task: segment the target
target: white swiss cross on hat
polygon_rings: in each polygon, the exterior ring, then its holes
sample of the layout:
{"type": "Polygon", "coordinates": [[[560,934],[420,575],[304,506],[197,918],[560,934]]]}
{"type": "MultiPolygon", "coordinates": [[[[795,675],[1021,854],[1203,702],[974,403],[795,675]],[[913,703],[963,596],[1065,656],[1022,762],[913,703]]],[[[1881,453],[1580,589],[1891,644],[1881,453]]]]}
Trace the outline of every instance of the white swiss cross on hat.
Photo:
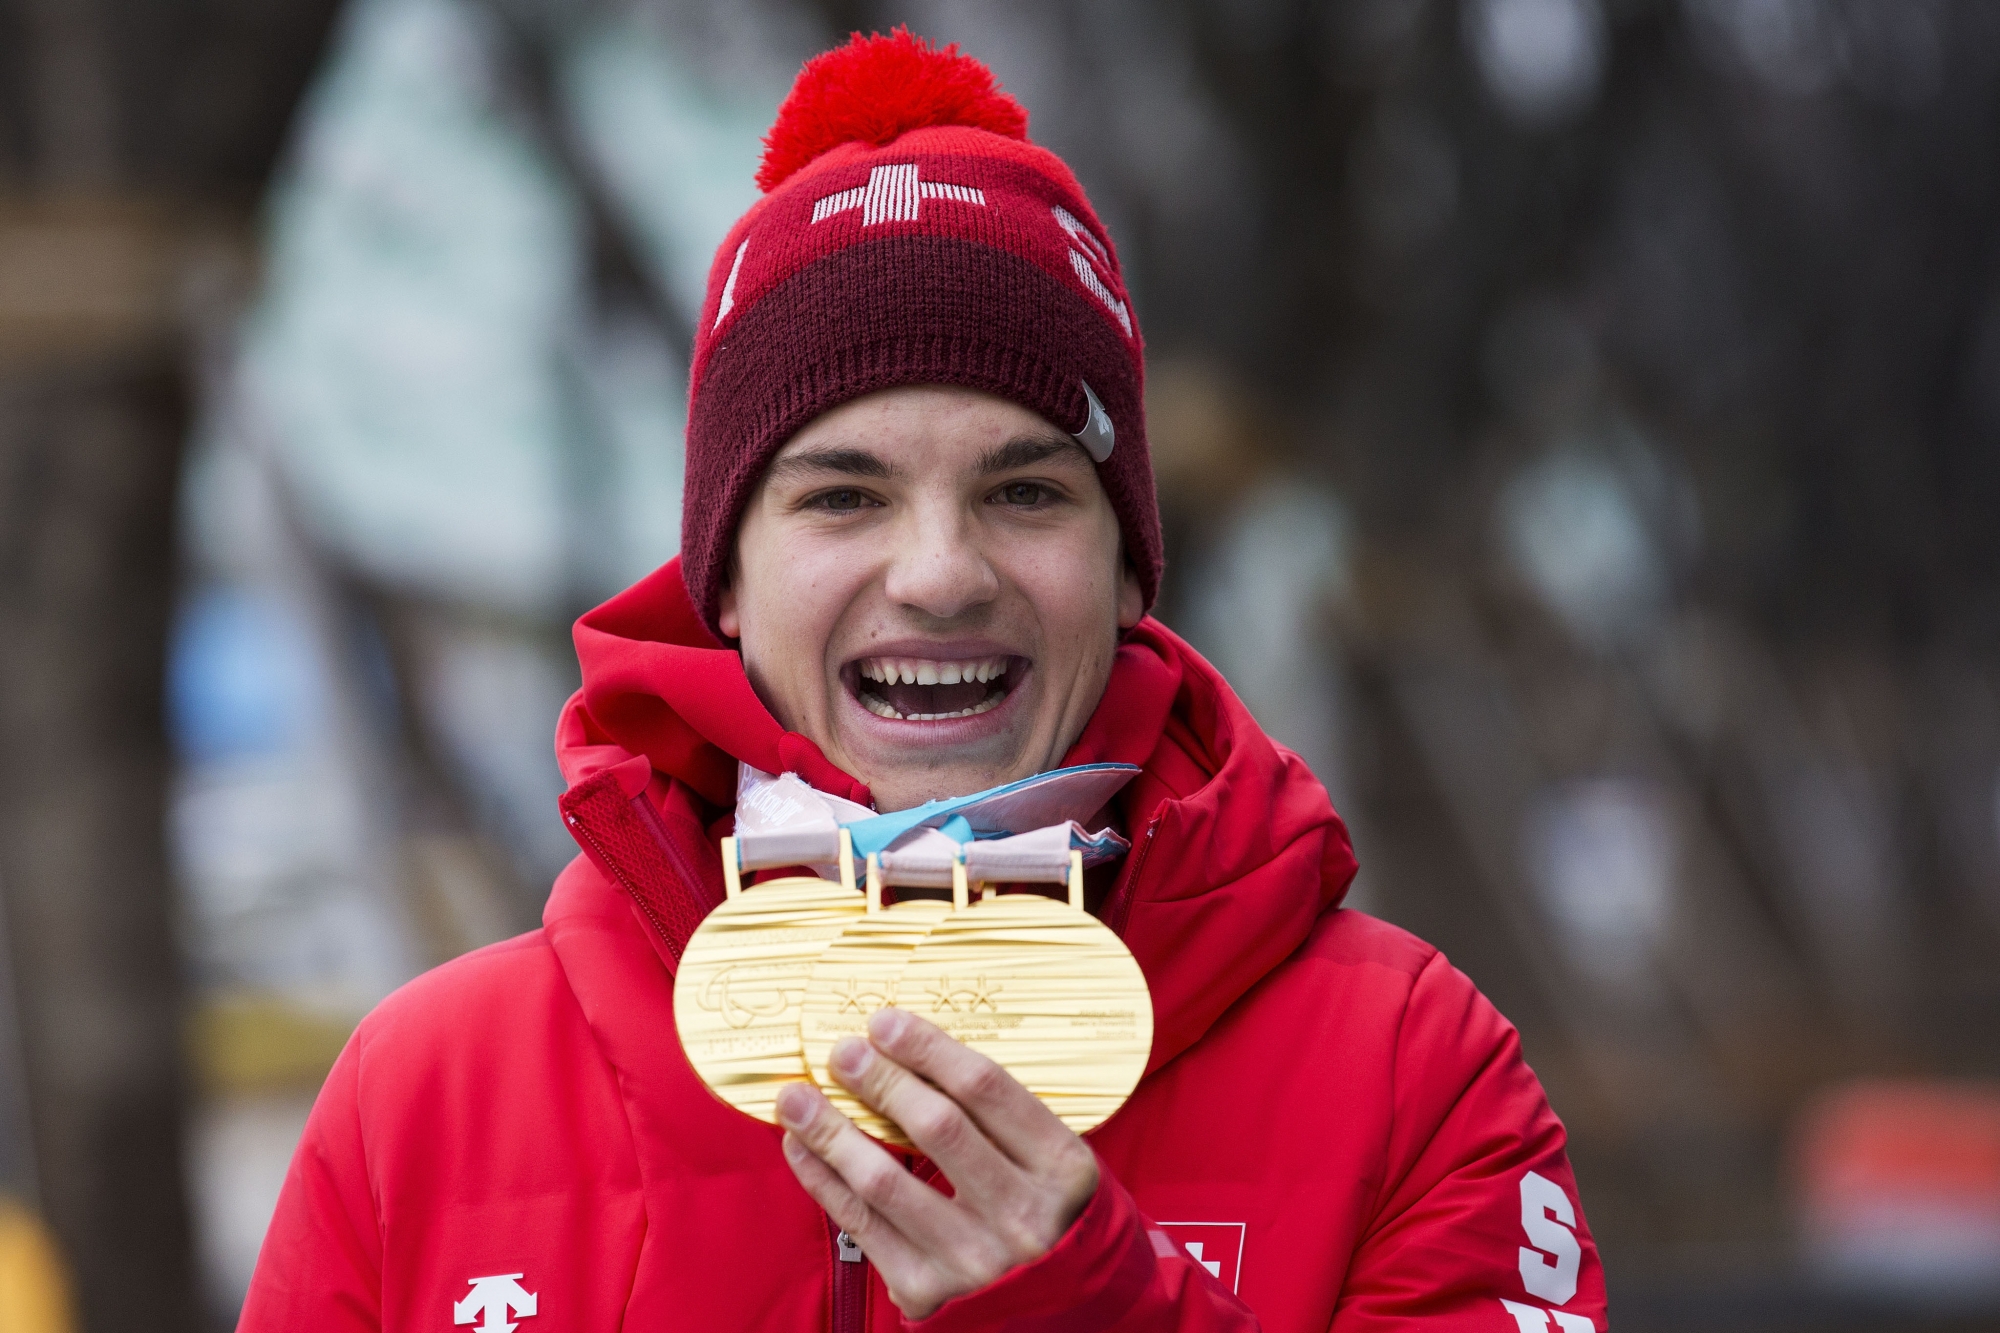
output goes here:
{"type": "Polygon", "coordinates": [[[898,164],[872,168],[866,184],[823,197],[814,204],[811,222],[815,224],[842,212],[858,207],[862,209],[864,227],[890,221],[916,221],[924,199],[944,199],[983,207],[987,204],[983,192],[978,188],[920,180],[918,164],[898,164]]]}

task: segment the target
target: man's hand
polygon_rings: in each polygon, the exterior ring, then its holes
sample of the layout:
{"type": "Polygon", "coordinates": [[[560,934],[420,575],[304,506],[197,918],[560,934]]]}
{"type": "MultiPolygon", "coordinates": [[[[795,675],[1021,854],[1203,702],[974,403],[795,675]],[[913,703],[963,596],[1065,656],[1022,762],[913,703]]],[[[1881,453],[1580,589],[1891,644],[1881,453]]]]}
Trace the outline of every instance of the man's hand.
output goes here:
{"type": "Polygon", "coordinates": [[[868,1105],[896,1121],[953,1184],[952,1198],[915,1177],[808,1084],[789,1084],[778,1097],[785,1155],[801,1184],[874,1263],[895,1303],[908,1319],[924,1319],[948,1300],[980,1288],[1049,1250],[1078,1216],[1098,1187],[1098,1166],[1093,1152],[1028,1090],[998,1065],[922,1019],[887,1007],[870,1018],[870,1040],[846,1037],[833,1049],[830,1064],[837,1079],[868,1105]]]}

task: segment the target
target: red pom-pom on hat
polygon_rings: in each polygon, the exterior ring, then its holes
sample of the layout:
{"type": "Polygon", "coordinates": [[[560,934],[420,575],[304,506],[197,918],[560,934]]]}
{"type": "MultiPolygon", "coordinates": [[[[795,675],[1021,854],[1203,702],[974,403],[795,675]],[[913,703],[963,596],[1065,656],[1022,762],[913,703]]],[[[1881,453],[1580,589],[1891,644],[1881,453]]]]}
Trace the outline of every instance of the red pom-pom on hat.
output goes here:
{"type": "Polygon", "coordinates": [[[1026,109],[999,88],[989,68],[951,44],[939,50],[901,26],[889,35],[855,33],[847,44],[809,60],[802,69],[764,142],[766,151],[755,183],[766,193],[826,151],[852,141],[884,146],[906,131],[928,127],[967,126],[1019,140],[1027,138],[1026,109]]]}

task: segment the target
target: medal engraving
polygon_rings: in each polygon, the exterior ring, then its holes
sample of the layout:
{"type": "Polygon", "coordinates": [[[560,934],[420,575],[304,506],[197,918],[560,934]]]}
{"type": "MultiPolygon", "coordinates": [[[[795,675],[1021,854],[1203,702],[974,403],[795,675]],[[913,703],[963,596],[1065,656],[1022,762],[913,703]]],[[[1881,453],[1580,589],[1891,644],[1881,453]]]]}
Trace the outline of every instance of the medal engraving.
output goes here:
{"type": "Polygon", "coordinates": [[[877,1009],[893,1004],[911,1007],[900,985],[902,974],[913,950],[952,909],[950,903],[917,899],[859,917],[831,942],[813,966],[801,1011],[800,1024],[805,1061],[811,1076],[832,1103],[865,1132],[884,1142],[907,1147],[910,1143],[899,1127],[858,1100],[833,1078],[827,1066],[833,1044],[846,1035],[866,1037],[868,1019],[877,1009]]]}
{"type": "Polygon", "coordinates": [[[1151,1051],[1153,1016],[1148,987],[1135,960],[1114,933],[1080,909],[1034,894],[1007,894],[961,908],[936,923],[913,950],[897,984],[897,1002],[1003,1066],[1076,1132],[1084,1132],[1111,1116],[1136,1087],[1151,1051]]]}
{"type": "Polygon", "coordinates": [[[775,1124],[775,1097],[782,1084],[809,1079],[800,1038],[800,1014],[813,966],[828,944],[865,913],[865,898],[854,888],[818,878],[788,878],[747,887],[711,912],[691,936],[674,979],[674,1016],[682,1044],[693,1069],[719,1098],[747,1113],[775,1124]]]}

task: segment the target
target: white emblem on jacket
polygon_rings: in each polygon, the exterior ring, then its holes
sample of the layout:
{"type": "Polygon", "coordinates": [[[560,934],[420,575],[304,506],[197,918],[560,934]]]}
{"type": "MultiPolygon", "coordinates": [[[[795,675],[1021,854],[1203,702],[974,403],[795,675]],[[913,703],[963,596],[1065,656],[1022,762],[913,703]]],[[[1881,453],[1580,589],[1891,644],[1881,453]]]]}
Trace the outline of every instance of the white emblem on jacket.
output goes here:
{"type": "Polygon", "coordinates": [[[523,1288],[519,1281],[525,1274],[511,1273],[468,1279],[472,1291],[453,1305],[454,1323],[460,1325],[472,1324],[484,1315],[484,1322],[479,1324],[478,1333],[512,1333],[517,1325],[507,1320],[510,1311],[518,1319],[537,1315],[537,1297],[523,1288]]]}
{"type": "Polygon", "coordinates": [[[1160,1257],[1185,1257],[1191,1259],[1232,1293],[1240,1289],[1241,1265],[1247,1226],[1240,1222],[1159,1222],[1148,1229],[1153,1252],[1160,1257]]]}

